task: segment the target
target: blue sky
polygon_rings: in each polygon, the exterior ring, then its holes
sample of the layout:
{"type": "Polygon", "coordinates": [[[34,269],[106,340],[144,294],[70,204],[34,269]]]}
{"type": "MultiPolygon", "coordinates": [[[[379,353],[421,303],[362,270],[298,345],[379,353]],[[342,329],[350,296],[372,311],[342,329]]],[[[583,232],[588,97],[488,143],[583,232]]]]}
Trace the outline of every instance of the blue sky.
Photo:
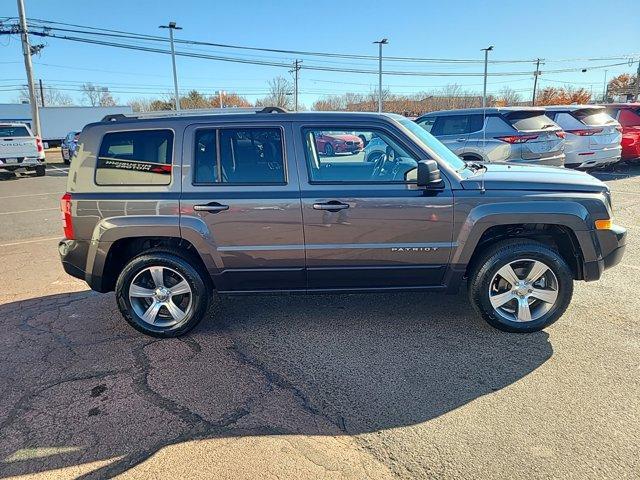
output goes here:
{"type": "MultiPolygon", "coordinates": [[[[176,34],[178,38],[269,48],[376,55],[378,47],[370,42],[383,37],[389,38],[385,55],[410,57],[482,59],[481,47],[496,45],[490,59],[505,60],[542,58],[549,60],[542,67],[541,86],[570,84],[593,90],[598,96],[602,93],[604,69],[593,67],[624,62],[620,60],[585,61],[554,61],[567,59],[618,56],[630,54],[640,57],[640,31],[637,23],[638,1],[568,1],[401,1],[251,1],[219,2],[198,0],[166,1],[109,0],[105,1],[25,0],[28,17],[156,35],[166,35],[167,31],[158,29],[158,25],[176,21],[184,29],[176,34]],[[564,68],[588,68],[587,72],[543,73],[564,68]]],[[[108,86],[121,104],[135,97],[159,96],[172,90],[171,64],[169,56],[71,42],[57,39],[46,39],[47,46],[39,57],[34,57],[36,76],[79,99],[78,84],[90,82],[108,86]]],[[[196,88],[210,92],[220,89],[239,92],[252,101],[266,93],[267,81],[277,75],[290,76],[286,69],[197,59],[177,58],[180,90],[196,88]]],[[[368,93],[378,84],[376,75],[302,70],[300,83],[301,101],[308,105],[321,95],[351,92],[368,93]]],[[[0,102],[12,102],[18,95],[8,87],[25,83],[19,40],[14,36],[0,36],[0,102]]],[[[468,90],[482,91],[482,77],[461,76],[389,76],[384,79],[385,86],[395,93],[414,93],[456,83],[468,90]]],[[[482,64],[460,65],[386,62],[385,69],[462,74],[482,72],[482,64]]],[[[194,52],[291,63],[296,55],[241,51],[209,47],[178,47],[194,52]]],[[[507,85],[528,99],[532,93],[533,75],[527,75],[489,77],[489,92],[496,92],[507,85]]],[[[321,58],[304,58],[304,64],[376,70],[376,61],[321,58]]],[[[490,65],[490,72],[532,72],[534,68],[530,63],[490,65]]],[[[0,2],[0,17],[17,16],[14,0],[0,2]]],[[[607,67],[609,77],[626,72],[634,72],[638,64],[607,67]]]]}

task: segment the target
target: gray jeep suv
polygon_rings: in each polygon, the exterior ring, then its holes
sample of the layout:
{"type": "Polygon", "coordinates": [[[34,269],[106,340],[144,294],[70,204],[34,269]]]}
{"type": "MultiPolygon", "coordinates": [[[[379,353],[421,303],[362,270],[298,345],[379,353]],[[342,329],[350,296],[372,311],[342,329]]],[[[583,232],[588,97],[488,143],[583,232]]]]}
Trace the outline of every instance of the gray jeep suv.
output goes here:
{"type": "Polygon", "coordinates": [[[570,303],[574,280],[597,280],[604,270],[621,261],[627,231],[613,224],[608,186],[585,173],[534,166],[465,163],[417,124],[401,116],[363,113],[288,113],[274,107],[258,111],[200,115],[113,116],[83,128],[69,174],[67,191],[61,202],[65,237],[58,246],[65,270],[99,292],[115,291],[118,305],[125,319],[135,328],[149,335],[168,337],[184,334],[206,316],[213,293],[416,291],[456,292],[466,279],[473,307],[494,327],[513,332],[537,331],[558,319],[570,303]],[[318,134],[328,131],[378,139],[389,147],[374,161],[365,160],[365,152],[328,157],[318,150],[318,134]]]}

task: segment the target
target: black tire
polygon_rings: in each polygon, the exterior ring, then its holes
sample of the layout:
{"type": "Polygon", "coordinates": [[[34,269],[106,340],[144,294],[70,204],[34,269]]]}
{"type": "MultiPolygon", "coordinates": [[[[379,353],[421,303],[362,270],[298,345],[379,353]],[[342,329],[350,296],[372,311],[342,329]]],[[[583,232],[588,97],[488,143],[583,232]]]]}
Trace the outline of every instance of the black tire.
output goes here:
{"type": "MultiPolygon", "coordinates": [[[[154,250],[134,258],[124,267],[117,280],[115,290],[118,306],[125,320],[137,330],[147,335],[164,338],[177,337],[182,336],[195,327],[206,316],[210,298],[209,283],[206,279],[206,272],[202,272],[195,262],[172,251],[154,250]],[[129,290],[134,279],[148,268],[156,266],[167,268],[171,271],[176,272],[186,280],[191,290],[190,295],[191,299],[189,307],[185,309],[186,313],[185,317],[174,325],[166,326],[155,326],[142,319],[132,304],[129,294],[129,290]]],[[[167,308],[166,313],[170,313],[167,308]]]]}
{"type": "Polygon", "coordinates": [[[70,159],[64,159],[63,157],[63,163],[66,165],[70,165],[71,161],[70,163],[70,159]]]}
{"type": "Polygon", "coordinates": [[[44,176],[45,176],[46,172],[45,166],[43,165],[39,165],[35,167],[35,175],[39,177],[44,176]]]}
{"type": "Polygon", "coordinates": [[[330,143],[326,143],[325,145],[324,152],[327,157],[333,157],[335,152],[333,147],[330,143]]]}
{"type": "MultiPolygon", "coordinates": [[[[468,293],[474,309],[491,325],[496,328],[507,332],[524,333],[539,331],[555,322],[563,315],[571,300],[573,292],[573,275],[571,270],[559,253],[547,245],[531,240],[523,238],[519,239],[506,240],[495,245],[482,254],[474,263],[468,282],[468,293]],[[498,271],[506,265],[521,261],[523,266],[528,261],[539,261],[549,268],[555,277],[551,277],[556,283],[557,298],[550,308],[540,300],[532,299],[532,307],[541,305],[548,310],[537,318],[527,321],[516,321],[505,318],[504,310],[497,311],[491,303],[490,293],[494,279],[498,271]]],[[[512,305],[517,305],[518,297],[514,297],[512,305]]]]}

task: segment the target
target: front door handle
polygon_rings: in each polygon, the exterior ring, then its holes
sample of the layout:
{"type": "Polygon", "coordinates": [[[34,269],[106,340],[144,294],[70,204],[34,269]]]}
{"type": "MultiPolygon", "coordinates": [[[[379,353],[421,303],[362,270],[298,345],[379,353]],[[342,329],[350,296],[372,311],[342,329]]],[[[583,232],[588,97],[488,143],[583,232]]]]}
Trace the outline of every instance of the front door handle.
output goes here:
{"type": "Polygon", "coordinates": [[[462,137],[464,138],[457,138],[456,141],[461,142],[467,141],[466,140],[466,138],[462,137]]]}
{"type": "Polygon", "coordinates": [[[313,208],[317,210],[323,210],[333,212],[337,212],[341,210],[349,208],[349,204],[347,204],[334,200],[324,203],[314,203],[313,208]]]}
{"type": "Polygon", "coordinates": [[[223,205],[217,202],[213,202],[203,205],[194,205],[194,211],[203,211],[213,213],[218,213],[222,211],[225,211],[229,209],[229,205],[223,205]]]}

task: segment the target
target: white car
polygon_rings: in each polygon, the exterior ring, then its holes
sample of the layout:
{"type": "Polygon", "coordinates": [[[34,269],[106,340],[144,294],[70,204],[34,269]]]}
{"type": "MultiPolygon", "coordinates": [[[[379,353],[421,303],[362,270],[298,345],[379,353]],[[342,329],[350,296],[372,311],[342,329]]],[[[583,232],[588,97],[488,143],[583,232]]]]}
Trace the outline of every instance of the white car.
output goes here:
{"type": "Polygon", "coordinates": [[[37,176],[45,176],[45,156],[43,143],[39,137],[34,136],[30,129],[26,124],[20,123],[0,123],[0,172],[5,171],[35,171],[37,176]]]}
{"type": "Polygon", "coordinates": [[[593,168],[613,164],[621,160],[621,151],[622,128],[618,122],[607,113],[604,106],[590,105],[565,105],[546,107],[546,114],[566,132],[565,151],[565,166],[576,168],[593,168]]]}

